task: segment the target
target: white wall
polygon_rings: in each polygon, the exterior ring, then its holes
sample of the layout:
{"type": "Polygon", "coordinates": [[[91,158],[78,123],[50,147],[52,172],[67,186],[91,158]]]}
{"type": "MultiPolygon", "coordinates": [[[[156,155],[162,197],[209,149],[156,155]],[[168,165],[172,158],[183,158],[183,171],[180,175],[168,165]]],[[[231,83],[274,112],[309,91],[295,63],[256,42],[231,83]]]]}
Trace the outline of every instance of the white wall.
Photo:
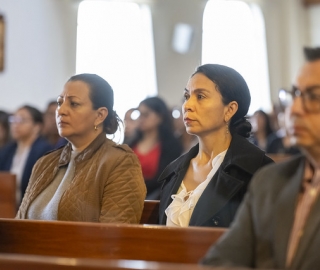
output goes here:
{"type": "MultiPolygon", "coordinates": [[[[0,109],[11,111],[26,103],[36,106],[40,109],[44,109],[48,101],[56,98],[62,89],[64,83],[75,71],[77,12],[79,0],[0,0],[0,12],[5,15],[6,22],[6,34],[5,71],[0,73],[0,109]]],[[[202,15],[207,0],[144,0],[151,4],[154,21],[156,67],[159,95],[165,99],[169,105],[181,105],[182,92],[190,75],[196,66],[200,64],[201,56],[202,15]],[[174,26],[179,22],[191,24],[194,28],[194,35],[192,40],[191,49],[187,54],[181,55],[173,51],[171,45],[174,26]]],[[[320,46],[320,6],[316,5],[306,8],[301,4],[302,0],[244,0],[260,4],[265,17],[271,93],[271,100],[277,103],[277,92],[280,87],[289,86],[297,70],[303,61],[302,47],[306,45],[320,46]]]]}
{"type": "Polygon", "coordinates": [[[183,98],[183,92],[189,78],[197,66],[201,64],[202,17],[206,1],[207,0],[155,0],[151,7],[153,19],[154,37],[158,90],[159,96],[163,97],[170,106],[181,105],[183,98]],[[180,54],[174,51],[172,47],[172,42],[175,25],[179,23],[189,24],[193,29],[193,34],[191,39],[190,50],[185,54],[180,54]]]}
{"type": "Polygon", "coordinates": [[[319,4],[309,8],[308,7],[309,23],[310,24],[311,44],[313,46],[320,46],[320,4],[319,4]]]}
{"type": "Polygon", "coordinates": [[[11,112],[23,105],[27,103],[36,107],[42,110],[46,107],[48,101],[56,98],[62,89],[64,82],[74,73],[75,67],[76,25],[76,9],[71,1],[43,0],[0,0],[0,11],[5,17],[6,22],[5,51],[5,64],[4,71],[0,73],[0,90],[1,94],[0,103],[0,109],[4,109],[11,112]]]}
{"type": "Polygon", "coordinates": [[[269,64],[270,85],[271,99],[273,103],[278,103],[278,90],[282,87],[290,87],[298,68],[300,67],[304,60],[303,55],[303,47],[310,43],[310,36],[307,12],[307,10],[302,4],[302,0],[264,0],[260,3],[265,17],[267,41],[268,58],[269,64]]]}

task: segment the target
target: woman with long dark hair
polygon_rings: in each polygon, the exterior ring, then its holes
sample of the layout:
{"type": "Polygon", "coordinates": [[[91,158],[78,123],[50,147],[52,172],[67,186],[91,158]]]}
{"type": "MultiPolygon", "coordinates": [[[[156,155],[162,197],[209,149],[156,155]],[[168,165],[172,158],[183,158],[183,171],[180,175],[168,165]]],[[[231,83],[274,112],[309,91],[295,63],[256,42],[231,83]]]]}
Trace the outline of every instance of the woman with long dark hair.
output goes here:
{"type": "Polygon", "coordinates": [[[143,174],[147,188],[147,199],[159,199],[160,189],[160,183],[157,182],[158,177],[168,164],[178,157],[182,152],[182,146],[179,140],[175,138],[174,134],[172,117],[168,108],[164,101],[158,97],[150,97],[140,102],[138,109],[140,113],[137,132],[137,136],[130,145],[139,158],[142,168],[143,174]]]}

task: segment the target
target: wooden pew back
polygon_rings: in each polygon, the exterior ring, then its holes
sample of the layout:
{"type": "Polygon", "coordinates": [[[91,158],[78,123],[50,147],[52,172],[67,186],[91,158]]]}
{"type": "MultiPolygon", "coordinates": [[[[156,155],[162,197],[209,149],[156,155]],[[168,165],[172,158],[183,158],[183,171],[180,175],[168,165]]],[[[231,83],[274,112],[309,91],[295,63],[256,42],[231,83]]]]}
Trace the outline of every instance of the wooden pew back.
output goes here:
{"type": "MultiPolygon", "coordinates": [[[[77,270],[87,270],[91,269],[94,270],[98,269],[127,270],[137,270],[135,269],[145,270],[208,270],[207,267],[196,264],[178,264],[158,262],[152,262],[137,260],[114,260],[92,259],[70,258],[50,256],[15,254],[0,254],[0,270],[14,270],[18,269],[29,270],[36,270],[40,269],[51,270],[68,270],[72,269],[77,270]]],[[[227,270],[227,268],[223,269],[227,270]]]]}
{"type": "Polygon", "coordinates": [[[140,224],[159,224],[158,219],[159,221],[159,207],[160,201],[158,200],[145,200],[144,203],[144,207],[140,221],[140,224]]]}
{"type": "Polygon", "coordinates": [[[82,258],[141,260],[178,263],[197,263],[204,255],[208,249],[225,231],[225,229],[191,227],[187,228],[173,228],[157,225],[158,226],[115,224],[108,224],[76,222],[37,221],[28,220],[0,219],[0,253],[12,253],[82,258]]]}
{"type": "Polygon", "coordinates": [[[14,218],[16,213],[16,177],[15,175],[8,172],[2,172],[1,170],[0,175],[0,218],[14,218]]]}

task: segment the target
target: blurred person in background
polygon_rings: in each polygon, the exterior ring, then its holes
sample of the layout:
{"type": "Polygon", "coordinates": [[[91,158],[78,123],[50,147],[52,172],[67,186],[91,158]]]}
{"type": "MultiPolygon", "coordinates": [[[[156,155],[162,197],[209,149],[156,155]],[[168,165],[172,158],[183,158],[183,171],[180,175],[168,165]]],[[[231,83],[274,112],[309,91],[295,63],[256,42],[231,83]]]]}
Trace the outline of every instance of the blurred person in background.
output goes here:
{"type": "Polygon", "coordinates": [[[135,108],[131,108],[125,113],[124,122],[124,139],[123,143],[126,144],[130,145],[131,141],[135,138],[137,130],[138,124],[137,117],[138,119],[139,114],[138,110],[135,108]]]}
{"type": "Polygon", "coordinates": [[[271,154],[279,154],[288,155],[288,157],[291,155],[299,154],[300,150],[295,146],[294,145],[293,139],[288,132],[288,127],[289,119],[288,110],[284,112],[278,112],[277,119],[277,121],[279,128],[275,133],[268,138],[268,142],[266,148],[266,153],[271,154]]]}
{"type": "Polygon", "coordinates": [[[43,156],[47,152],[53,148],[45,139],[41,137],[41,132],[43,125],[43,117],[41,112],[33,106],[25,105],[16,110],[14,114],[9,117],[11,135],[13,141],[0,150],[0,171],[9,171],[16,175],[17,183],[17,191],[16,193],[17,205],[19,205],[27,187],[33,166],[39,158],[43,156]]]}
{"type": "Polygon", "coordinates": [[[43,129],[42,130],[42,134],[45,139],[55,148],[59,148],[67,143],[67,141],[59,135],[57,127],[56,120],[55,116],[57,107],[57,101],[50,101],[47,106],[46,110],[43,115],[44,123],[43,129]]]}
{"type": "Polygon", "coordinates": [[[182,144],[183,150],[182,154],[183,154],[189,151],[191,147],[195,146],[198,142],[197,137],[193,135],[187,133],[186,130],[183,119],[181,108],[175,106],[172,110],[172,114],[174,129],[174,134],[176,138],[180,140],[182,144]]]}
{"type": "Polygon", "coordinates": [[[182,151],[182,146],[179,140],[174,135],[172,117],[166,104],[160,97],[150,97],[140,102],[138,109],[140,113],[138,120],[138,127],[136,136],[130,145],[140,160],[143,174],[147,188],[147,195],[146,199],[159,199],[160,191],[160,184],[157,180],[159,176],[168,164],[181,155],[182,151]]]}
{"type": "Polygon", "coordinates": [[[9,143],[10,139],[10,135],[9,118],[9,114],[4,111],[1,110],[0,113],[0,149],[8,143],[9,143]]]}
{"type": "Polygon", "coordinates": [[[258,110],[251,116],[250,121],[252,125],[252,136],[250,139],[251,142],[257,146],[262,150],[266,150],[267,144],[268,146],[268,141],[271,137],[268,136],[275,136],[271,123],[270,118],[267,113],[266,113],[262,110],[258,110]]]}

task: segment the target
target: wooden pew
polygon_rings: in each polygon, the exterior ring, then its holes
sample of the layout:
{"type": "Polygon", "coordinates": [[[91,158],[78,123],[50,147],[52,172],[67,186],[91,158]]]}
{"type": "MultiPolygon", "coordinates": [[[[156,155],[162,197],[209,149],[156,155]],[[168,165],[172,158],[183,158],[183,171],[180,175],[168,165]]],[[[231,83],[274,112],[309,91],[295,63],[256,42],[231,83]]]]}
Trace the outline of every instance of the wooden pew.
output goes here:
{"type": "Polygon", "coordinates": [[[14,218],[16,214],[16,177],[15,175],[8,172],[2,172],[1,170],[0,175],[0,218],[14,218]]]}
{"type": "MultiPolygon", "coordinates": [[[[51,256],[7,254],[0,254],[0,270],[11,270],[15,269],[32,270],[44,269],[49,270],[68,270],[72,269],[76,270],[85,269],[112,269],[131,270],[135,269],[146,270],[195,270],[205,270],[209,268],[196,264],[177,264],[156,262],[152,262],[137,260],[138,261],[128,260],[112,260],[92,259],[70,258],[51,256]]],[[[228,270],[230,268],[223,268],[224,270],[228,270]]]]}
{"type": "Polygon", "coordinates": [[[204,255],[208,249],[225,231],[225,229],[219,228],[202,228],[198,227],[180,228],[175,228],[157,225],[102,224],[98,223],[71,222],[41,221],[6,219],[0,219],[0,253],[5,253],[39,255],[84,258],[138,260],[178,263],[197,263],[204,255]]]}
{"type": "Polygon", "coordinates": [[[159,218],[159,200],[145,200],[144,202],[144,206],[142,214],[140,221],[140,224],[159,224],[158,220],[159,218]]]}

